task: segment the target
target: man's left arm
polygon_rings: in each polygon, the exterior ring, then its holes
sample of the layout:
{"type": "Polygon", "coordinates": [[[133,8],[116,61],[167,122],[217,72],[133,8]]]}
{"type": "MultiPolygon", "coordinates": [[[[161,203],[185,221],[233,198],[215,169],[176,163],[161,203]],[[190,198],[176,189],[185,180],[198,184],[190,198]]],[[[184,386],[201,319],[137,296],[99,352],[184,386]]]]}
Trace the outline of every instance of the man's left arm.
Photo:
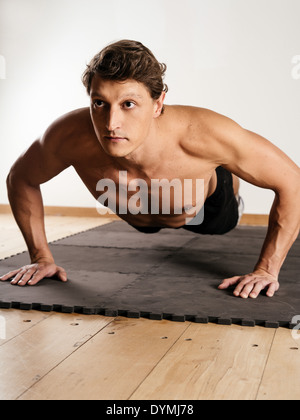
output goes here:
{"type": "Polygon", "coordinates": [[[268,232],[258,261],[252,273],[237,276],[224,280],[219,288],[224,289],[232,285],[237,285],[234,291],[234,295],[244,298],[256,298],[263,289],[267,289],[267,296],[272,297],[279,288],[278,276],[281,268],[289,251],[299,234],[300,222],[300,168],[283,152],[263,137],[244,129],[232,121],[224,117],[220,119],[220,126],[215,134],[217,139],[216,143],[226,158],[221,158],[221,165],[242,179],[259,187],[273,190],[275,194],[274,202],[270,214],[268,232]]]}

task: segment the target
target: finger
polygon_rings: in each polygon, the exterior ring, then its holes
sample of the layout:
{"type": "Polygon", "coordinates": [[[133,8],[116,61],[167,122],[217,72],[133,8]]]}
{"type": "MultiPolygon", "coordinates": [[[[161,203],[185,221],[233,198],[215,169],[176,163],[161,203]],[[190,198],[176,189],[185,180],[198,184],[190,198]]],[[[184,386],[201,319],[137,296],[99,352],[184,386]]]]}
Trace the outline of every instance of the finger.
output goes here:
{"type": "Polygon", "coordinates": [[[36,271],[36,269],[34,268],[33,268],[26,270],[26,271],[17,283],[19,287],[20,286],[23,286],[27,284],[30,280],[36,271]]]}
{"type": "Polygon", "coordinates": [[[38,270],[39,271],[36,271],[34,275],[29,279],[28,284],[29,286],[33,286],[35,285],[46,277],[47,277],[47,274],[42,271],[38,270]]]}
{"type": "Polygon", "coordinates": [[[58,268],[57,272],[53,274],[53,271],[50,271],[50,273],[47,269],[41,270],[37,270],[36,272],[28,282],[28,285],[33,286],[35,285],[42,280],[47,277],[53,277],[53,275],[57,275],[57,276],[61,281],[66,282],[67,280],[67,275],[64,269],[60,267],[56,267],[58,268]]]}
{"type": "Polygon", "coordinates": [[[32,277],[28,282],[28,285],[33,286],[45,278],[51,277],[53,276],[53,272],[54,271],[50,272],[46,269],[38,269],[32,277]]]}
{"type": "Polygon", "coordinates": [[[22,277],[25,272],[23,268],[21,269],[20,269],[18,273],[16,275],[11,282],[12,285],[17,284],[22,277]]]}
{"type": "Polygon", "coordinates": [[[57,268],[59,268],[57,272],[57,275],[61,281],[66,282],[67,280],[67,274],[65,270],[63,268],[59,267],[57,268]]]}
{"type": "Polygon", "coordinates": [[[269,297],[273,297],[276,291],[278,291],[279,287],[279,283],[274,283],[270,284],[270,285],[266,294],[269,297]]]}
{"type": "Polygon", "coordinates": [[[0,279],[1,281],[5,281],[12,278],[13,277],[21,270],[21,268],[16,270],[11,271],[8,273],[0,277],[0,279]]]}
{"type": "Polygon", "coordinates": [[[239,296],[244,299],[246,299],[248,298],[250,293],[252,292],[255,287],[255,284],[252,282],[250,282],[245,285],[244,285],[242,289],[239,293],[239,296]]]}
{"type": "Polygon", "coordinates": [[[254,299],[257,298],[257,297],[260,293],[265,287],[265,283],[261,282],[257,282],[259,283],[256,283],[252,291],[249,296],[254,299]]]}
{"type": "MultiPolygon", "coordinates": [[[[253,277],[249,277],[245,276],[247,277],[241,277],[242,280],[240,282],[235,289],[233,293],[234,295],[238,297],[238,296],[245,297],[245,298],[249,296],[244,293],[244,296],[241,296],[242,290],[243,292],[244,287],[254,280],[253,277]]],[[[253,284],[252,287],[248,286],[247,290],[249,290],[249,294],[253,287],[253,284]]]]}
{"type": "Polygon", "coordinates": [[[225,289],[232,285],[236,284],[239,280],[242,277],[238,276],[235,276],[235,277],[224,279],[222,283],[217,287],[220,289],[225,289]]]}
{"type": "Polygon", "coordinates": [[[263,289],[268,285],[268,281],[266,280],[259,280],[259,278],[252,278],[251,281],[246,284],[238,295],[243,298],[248,298],[249,296],[253,298],[256,298],[263,289]]]}

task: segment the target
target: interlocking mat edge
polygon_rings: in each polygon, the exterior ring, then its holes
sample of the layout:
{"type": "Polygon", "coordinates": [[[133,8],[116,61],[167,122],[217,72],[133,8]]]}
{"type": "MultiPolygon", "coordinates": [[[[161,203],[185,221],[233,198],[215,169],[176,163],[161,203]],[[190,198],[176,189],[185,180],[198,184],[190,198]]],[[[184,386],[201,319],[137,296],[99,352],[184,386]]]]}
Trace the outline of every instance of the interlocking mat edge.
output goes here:
{"type": "MultiPolygon", "coordinates": [[[[206,323],[211,322],[226,325],[237,324],[245,326],[263,326],[269,328],[287,327],[294,328],[297,315],[300,319],[300,289],[298,283],[300,268],[300,242],[299,237],[290,252],[282,269],[279,279],[281,286],[274,298],[269,298],[263,293],[256,299],[243,299],[232,296],[233,289],[220,291],[217,287],[225,277],[250,273],[258,258],[266,232],[266,228],[256,227],[239,227],[224,236],[199,235],[180,229],[163,229],[159,233],[147,235],[136,231],[126,223],[118,221],[61,239],[49,244],[57,265],[64,267],[68,275],[68,283],[63,283],[54,279],[45,279],[35,286],[12,286],[9,281],[0,283],[0,308],[13,308],[28,310],[54,311],[68,313],[97,314],[107,316],[122,316],[133,318],[166,319],[179,322],[190,321],[198,323],[206,323]]],[[[28,252],[23,252],[0,261],[0,275],[30,263],[28,252]]]]}

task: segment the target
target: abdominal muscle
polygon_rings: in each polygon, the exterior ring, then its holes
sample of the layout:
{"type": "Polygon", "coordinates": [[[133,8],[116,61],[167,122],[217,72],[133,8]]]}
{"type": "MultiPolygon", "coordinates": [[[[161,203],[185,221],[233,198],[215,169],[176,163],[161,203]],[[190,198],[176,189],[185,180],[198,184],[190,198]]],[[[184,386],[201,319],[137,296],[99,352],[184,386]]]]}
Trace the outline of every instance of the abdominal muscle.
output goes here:
{"type": "MultiPolygon", "coordinates": [[[[160,207],[160,214],[151,214],[150,208],[147,214],[142,214],[132,215],[128,210],[127,214],[118,214],[118,216],[133,226],[144,227],[164,227],[177,228],[186,224],[200,211],[204,204],[205,200],[213,194],[217,185],[217,178],[215,170],[212,176],[206,185],[205,184],[204,196],[201,201],[190,203],[181,203],[182,205],[175,203],[171,196],[170,205],[170,214],[163,214],[160,207]]],[[[149,202],[151,202],[151,190],[149,193],[149,202]]],[[[118,202],[117,207],[118,209],[118,202]]]]}

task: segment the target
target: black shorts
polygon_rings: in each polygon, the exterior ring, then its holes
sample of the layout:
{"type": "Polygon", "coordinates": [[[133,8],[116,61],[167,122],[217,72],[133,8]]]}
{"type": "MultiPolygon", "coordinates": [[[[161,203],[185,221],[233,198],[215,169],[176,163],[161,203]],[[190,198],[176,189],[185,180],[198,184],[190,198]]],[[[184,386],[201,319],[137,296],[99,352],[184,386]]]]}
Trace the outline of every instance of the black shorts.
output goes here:
{"type": "MultiPolygon", "coordinates": [[[[195,225],[188,224],[181,227],[182,228],[199,234],[222,235],[232,230],[237,226],[239,217],[238,208],[238,203],[234,193],[232,175],[232,174],[221,166],[216,169],[217,177],[217,186],[215,192],[205,201],[204,208],[204,219],[202,223],[203,224],[195,225]]],[[[144,233],[158,233],[163,227],[140,227],[131,225],[137,230],[144,233]]]]}

